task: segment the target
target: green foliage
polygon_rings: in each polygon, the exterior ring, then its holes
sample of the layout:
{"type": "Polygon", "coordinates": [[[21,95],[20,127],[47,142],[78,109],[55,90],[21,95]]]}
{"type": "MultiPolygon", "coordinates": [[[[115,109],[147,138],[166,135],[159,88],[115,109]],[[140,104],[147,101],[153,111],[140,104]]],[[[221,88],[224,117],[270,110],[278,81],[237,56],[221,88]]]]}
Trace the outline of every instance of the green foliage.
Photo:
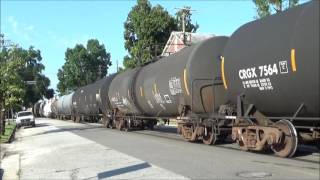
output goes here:
{"type": "MultiPolygon", "coordinates": [[[[164,47],[172,31],[177,31],[180,27],[180,21],[177,17],[177,20],[168,13],[162,6],[158,5],[152,7],[148,0],[137,0],[137,5],[134,6],[129,13],[126,21],[124,24],[125,32],[124,30],[125,47],[128,52],[130,54],[124,57],[123,64],[125,69],[130,68],[134,68],[140,63],[142,64],[151,60],[155,57],[161,54],[164,47]]],[[[198,25],[191,24],[191,14],[187,16],[187,30],[195,32],[198,27],[198,25]]],[[[178,13],[177,16],[181,14],[178,13]]]]}
{"type": "Polygon", "coordinates": [[[49,93],[53,93],[53,89],[47,89],[50,84],[50,80],[45,76],[40,73],[44,70],[44,66],[41,62],[42,59],[40,50],[36,50],[32,47],[26,50],[26,49],[14,47],[10,49],[3,49],[1,53],[1,68],[0,73],[2,78],[0,88],[0,96],[2,95],[3,100],[6,108],[21,108],[21,106],[29,107],[40,99],[45,96],[49,93]],[[26,84],[26,81],[36,81],[36,85],[30,85],[26,84]]]}
{"type": "Polygon", "coordinates": [[[11,123],[6,125],[5,128],[5,133],[3,134],[0,133],[0,143],[7,143],[9,142],[10,138],[14,132],[15,126],[16,128],[16,124],[15,122],[11,122],[11,123]]]}
{"type": "Polygon", "coordinates": [[[259,16],[255,17],[257,19],[265,17],[270,15],[273,13],[281,12],[282,11],[295,6],[298,5],[299,0],[253,0],[256,6],[258,15],[259,16]]]}
{"type": "Polygon", "coordinates": [[[12,108],[19,104],[22,104],[25,91],[24,86],[24,82],[22,78],[19,74],[18,72],[22,70],[24,65],[24,60],[22,55],[21,57],[21,49],[15,48],[7,50],[8,49],[3,49],[0,56],[0,90],[1,110],[2,108],[9,109],[7,108],[12,108]]]}
{"type": "Polygon", "coordinates": [[[23,77],[24,82],[25,81],[36,81],[36,85],[26,85],[26,93],[24,97],[24,104],[25,106],[29,106],[33,104],[43,97],[49,98],[51,97],[46,95],[51,92],[52,94],[53,90],[54,89],[48,89],[49,84],[50,86],[50,81],[46,76],[42,74],[42,72],[45,68],[43,64],[41,63],[42,59],[40,50],[35,50],[32,46],[27,50],[22,50],[21,53],[25,55],[24,60],[25,65],[21,71],[19,73],[21,77],[23,77]]]}
{"type": "Polygon", "coordinates": [[[57,88],[61,95],[66,94],[78,88],[79,87],[84,86],[104,77],[107,73],[108,67],[111,66],[110,53],[107,53],[104,45],[99,43],[99,41],[95,39],[90,39],[87,43],[86,48],[83,44],[78,44],[73,48],[68,48],[65,53],[65,59],[66,61],[62,68],[58,70],[58,74],[57,74],[59,81],[57,88]]]}

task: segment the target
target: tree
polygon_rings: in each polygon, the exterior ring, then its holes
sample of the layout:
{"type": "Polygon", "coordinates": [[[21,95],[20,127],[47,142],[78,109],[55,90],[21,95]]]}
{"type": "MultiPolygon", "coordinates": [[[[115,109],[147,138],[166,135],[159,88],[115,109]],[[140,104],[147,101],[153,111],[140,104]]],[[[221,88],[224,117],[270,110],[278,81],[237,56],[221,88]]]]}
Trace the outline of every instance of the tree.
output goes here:
{"type": "Polygon", "coordinates": [[[138,63],[142,63],[146,62],[154,57],[159,55],[164,46],[166,41],[170,35],[171,31],[176,30],[176,25],[173,17],[159,5],[152,7],[148,0],[138,0],[137,5],[132,8],[128,15],[126,22],[124,24],[125,30],[124,34],[125,44],[126,51],[128,49],[129,55],[124,58],[124,68],[131,68],[136,67],[138,63]]]}
{"type": "Polygon", "coordinates": [[[1,110],[0,118],[2,122],[2,127],[4,127],[3,123],[5,110],[6,111],[10,110],[8,109],[20,110],[24,107],[30,107],[36,102],[44,96],[48,97],[53,96],[53,89],[47,89],[50,84],[50,80],[46,76],[42,74],[42,70],[44,70],[44,66],[41,62],[42,59],[40,50],[35,50],[32,46],[28,49],[24,49],[16,46],[11,47],[13,48],[8,48],[2,47],[0,54],[0,112],[1,110]],[[35,85],[28,84],[27,81],[36,81],[35,85]]]}
{"type": "Polygon", "coordinates": [[[50,81],[46,76],[42,74],[42,72],[45,68],[43,64],[41,63],[42,59],[40,50],[35,50],[33,46],[32,46],[27,50],[20,48],[18,50],[19,55],[23,60],[24,66],[18,72],[19,74],[25,82],[30,81],[36,81],[36,85],[30,84],[32,85],[26,84],[25,86],[26,92],[24,97],[24,101],[23,105],[27,107],[29,107],[40,99],[44,97],[49,98],[48,93],[54,93],[53,89],[48,89],[49,85],[50,85],[50,81]]]}
{"type": "MultiPolygon", "coordinates": [[[[129,13],[127,19],[124,24],[125,32],[124,30],[125,47],[129,54],[130,55],[125,56],[123,62],[125,69],[130,68],[136,67],[139,63],[142,64],[151,60],[162,53],[162,49],[163,49],[172,31],[180,30],[181,23],[179,18],[175,19],[175,17],[171,16],[162,6],[158,5],[152,7],[148,0],[137,0],[137,5],[134,6],[129,13]]],[[[191,24],[191,14],[189,14],[186,19],[186,24],[187,30],[194,33],[199,26],[191,24]]],[[[181,16],[177,12],[177,17],[181,16]]]]}
{"type": "Polygon", "coordinates": [[[5,126],[4,119],[4,115],[7,110],[16,106],[22,103],[24,94],[25,93],[24,86],[24,82],[20,75],[19,77],[18,71],[22,69],[24,65],[23,59],[19,55],[19,49],[15,48],[7,50],[6,48],[3,48],[0,54],[0,121],[1,119],[0,125],[1,133],[4,134],[5,126]]]}
{"type": "Polygon", "coordinates": [[[295,6],[298,5],[299,0],[253,0],[254,4],[255,3],[257,10],[258,16],[254,18],[262,18],[270,15],[273,13],[277,13],[287,9],[295,6]]]}
{"type": "Polygon", "coordinates": [[[66,61],[62,68],[58,70],[57,77],[58,75],[59,82],[57,86],[58,90],[61,95],[69,93],[71,91],[73,91],[79,87],[84,86],[104,77],[107,74],[109,66],[111,66],[110,53],[107,53],[104,45],[99,43],[99,41],[95,39],[91,39],[87,41],[86,48],[83,44],[78,44],[73,48],[68,48],[65,53],[65,59],[66,61]]]}
{"type": "Polygon", "coordinates": [[[4,48],[1,53],[2,63],[3,68],[10,66],[10,72],[19,77],[23,83],[19,83],[24,86],[23,87],[25,91],[24,95],[22,98],[23,102],[20,106],[29,107],[43,97],[45,97],[49,92],[53,93],[53,89],[48,89],[50,84],[50,80],[46,76],[41,73],[45,68],[43,64],[41,63],[42,59],[40,50],[35,50],[32,46],[28,49],[26,49],[15,47],[8,50],[4,48]],[[14,62],[18,61],[22,64],[19,68],[15,68],[9,63],[15,63],[14,62]],[[29,81],[35,81],[37,84],[31,84],[25,83],[29,81]]]}

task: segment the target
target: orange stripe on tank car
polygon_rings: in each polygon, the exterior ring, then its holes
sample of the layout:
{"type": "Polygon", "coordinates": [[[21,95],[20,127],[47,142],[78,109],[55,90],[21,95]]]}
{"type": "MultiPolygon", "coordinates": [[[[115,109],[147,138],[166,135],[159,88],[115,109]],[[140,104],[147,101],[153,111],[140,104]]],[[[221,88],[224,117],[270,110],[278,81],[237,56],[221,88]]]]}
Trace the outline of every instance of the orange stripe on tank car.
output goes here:
{"type": "Polygon", "coordinates": [[[189,91],[187,81],[187,71],[188,70],[184,69],[184,84],[187,96],[188,94],[189,96],[189,91]]]}
{"type": "Polygon", "coordinates": [[[227,89],[227,85],[225,76],[224,65],[224,57],[220,57],[222,58],[221,61],[222,59],[221,64],[221,69],[223,84],[225,89],[227,89]]]}
{"type": "Polygon", "coordinates": [[[295,72],[297,71],[296,66],[295,50],[296,49],[291,49],[291,63],[292,71],[295,72]]]}
{"type": "Polygon", "coordinates": [[[141,86],[140,87],[140,94],[142,98],[143,96],[143,90],[141,86]]]}
{"type": "Polygon", "coordinates": [[[154,85],[154,94],[157,94],[158,93],[157,88],[157,86],[155,82],[154,85]]]}

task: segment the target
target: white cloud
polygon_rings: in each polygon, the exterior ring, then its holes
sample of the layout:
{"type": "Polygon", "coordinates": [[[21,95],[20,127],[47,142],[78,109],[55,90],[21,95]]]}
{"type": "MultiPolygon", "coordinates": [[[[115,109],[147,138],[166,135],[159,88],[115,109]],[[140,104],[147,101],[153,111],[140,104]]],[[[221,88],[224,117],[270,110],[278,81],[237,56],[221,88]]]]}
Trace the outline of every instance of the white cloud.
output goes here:
{"type": "Polygon", "coordinates": [[[84,46],[89,38],[90,40],[90,36],[86,34],[75,34],[71,36],[59,35],[50,30],[47,33],[53,43],[54,43],[58,46],[64,49],[67,48],[72,48],[77,44],[84,44],[84,46]]]}
{"type": "Polygon", "coordinates": [[[33,25],[29,25],[24,28],[26,31],[33,31],[34,30],[34,26],[33,25]]]}
{"type": "Polygon", "coordinates": [[[15,35],[19,36],[25,39],[26,40],[30,41],[35,29],[33,25],[31,24],[27,24],[19,22],[15,17],[11,16],[9,16],[7,20],[8,20],[8,22],[11,27],[14,34],[15,35]]]}

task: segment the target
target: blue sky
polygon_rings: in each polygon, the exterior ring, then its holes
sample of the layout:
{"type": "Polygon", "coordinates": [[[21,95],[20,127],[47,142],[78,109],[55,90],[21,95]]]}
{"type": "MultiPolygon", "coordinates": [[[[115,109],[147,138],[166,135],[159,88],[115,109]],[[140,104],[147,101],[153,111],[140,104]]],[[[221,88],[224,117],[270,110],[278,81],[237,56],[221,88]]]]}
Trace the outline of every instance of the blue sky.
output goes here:
{"type": "MultiPolygon", "coordinates": [[[[124,47],[124,40],[123,35],[124,29],[123,24],[127,18],[127,14],[136,3],[136,1],[120,1],[98,0],[86,1],[82,0],[74,1],[41,1],[37,0],[33,1],[1,0],[1,33],[5,33],[5,38],[9,39],[18,44],[23,48],[27,48],[32,45],[37,49],[41,50],[43,62],[46,68],[43,73],[51,79],[51,87],[55,89],[58,82],[57,75],[58,70],[65,63],[64,54],[67,47],[74,47],[76,43],[81,43],[85,44],[88,39],[93,38],[97,39],[106,46],[107,51],[111,53],[111,59],[113,64],[109,69],[110,74],[116,71],[116,61],[119,61],[119,65],[122,66],[122,59],[127,53],[124,47]]],[[[208,33],[218,35],[230,35],[240,26],[245,23],[253,20],[256,14],[255,7],[251,0],[246,0],[242,1],[238,0],[202,1],[193,0],[191,1],[151,1],[152,5],[160,4],[173,16],[177,8],[185,6],[191,6],[195,11],[191,19],[201,25],[197,33],[208,33]]]]}

